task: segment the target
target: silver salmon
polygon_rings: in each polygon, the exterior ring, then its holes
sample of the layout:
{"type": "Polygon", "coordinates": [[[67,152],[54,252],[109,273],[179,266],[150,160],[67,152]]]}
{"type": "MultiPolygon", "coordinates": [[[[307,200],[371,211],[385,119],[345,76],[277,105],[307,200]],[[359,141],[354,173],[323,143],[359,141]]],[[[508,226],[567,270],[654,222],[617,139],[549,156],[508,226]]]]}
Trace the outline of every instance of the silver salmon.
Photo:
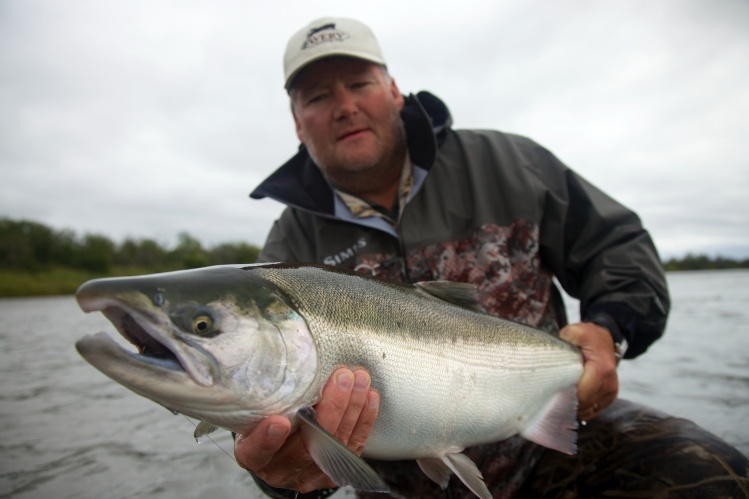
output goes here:
{"type": "Polygon", "coordinates": [[[570,454],[576,452],[577,405],[576,386],[583,370],[580,350],[550,333],[481,313],[471,284],[439,281],[405,285],[331,267],[308,264],[259,264],[215,267],[134,277],[99,279],[82,284],[77,293],[78,304],[86,312],[101,311],[138,351],[126,350],[105,333],[83,337],[75,346],[86,361],[123,386],[172,410],[201,420],[195,436],[220,428],[248,434],[262,419],[275,413],[289,417],[301,431],[311,457],[334,482],[367,491],[387,492],[389,488],[370,466],[317,425],[313,409],[331,372],[342,366],[366,368],[381,399],[378,415],[361,456],[381,460],[415,459],[426,474],[443,487],[453,472],[480,498],[491,497],[476,465],[461,452],[467,447],[500,441],[518,434],[541,445],[570,454]]]}

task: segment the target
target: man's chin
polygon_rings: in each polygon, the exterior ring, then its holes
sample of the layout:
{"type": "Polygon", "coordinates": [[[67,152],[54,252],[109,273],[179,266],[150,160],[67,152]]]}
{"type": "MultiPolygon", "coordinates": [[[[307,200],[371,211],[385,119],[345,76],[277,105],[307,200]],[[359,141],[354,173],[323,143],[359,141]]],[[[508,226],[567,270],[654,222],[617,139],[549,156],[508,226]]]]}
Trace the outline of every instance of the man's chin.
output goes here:
{"type": "Polygon", "coordinates": [[[381,163],[381,158],[373,151],[371,147],[365,148],[347,148],[348,150],[339,151],[335,162],[337,166],[336,170],[349,174],[358,174],[365,173],[374,169],[381,163]]]}
{"type": "Polygon", "coordinates": [[[345,162],[341,162],[339,166],[333,170],[328,170],[327,172],[332,179],[340,178],[342,180],[350,181],[369,174],[374,174],[378,173],[377,163],[371,161],[355,160],[346,160],[345,162]]]}

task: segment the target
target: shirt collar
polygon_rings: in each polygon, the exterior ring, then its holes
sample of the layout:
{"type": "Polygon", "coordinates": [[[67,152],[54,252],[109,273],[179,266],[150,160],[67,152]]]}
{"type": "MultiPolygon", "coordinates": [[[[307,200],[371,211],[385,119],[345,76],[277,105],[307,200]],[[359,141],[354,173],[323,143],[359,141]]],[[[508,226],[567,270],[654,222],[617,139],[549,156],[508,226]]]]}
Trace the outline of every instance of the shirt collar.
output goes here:
{"type": "Polygon", "coordinates": [[[349,210],[354,217],[359,219],[373,217],[379,217],[395,228],[402,214],[404,209],[412,194],[414,185],[413,164],[408,153],[406,153],[400,179],[398,193],[397,206],[398,210],[396,220],[384,211],[375,207],[367,201],[353,194],[334,188],[336,194],[349,210]]]}

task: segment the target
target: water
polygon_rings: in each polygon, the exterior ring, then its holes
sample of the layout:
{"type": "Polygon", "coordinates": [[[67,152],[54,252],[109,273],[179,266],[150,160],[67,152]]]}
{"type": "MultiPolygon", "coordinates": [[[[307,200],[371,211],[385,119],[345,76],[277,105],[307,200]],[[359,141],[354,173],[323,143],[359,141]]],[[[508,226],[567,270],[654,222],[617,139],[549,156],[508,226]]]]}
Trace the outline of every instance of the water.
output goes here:
{"type": "MultiPolygon", "coordinates": [[[[101,314],[83,315],[72,297],[0,300],[0,374],[2,381],[0,393],[0,495],[22,498],[127,498],[248,497],[248,490],[255,491],[254,482],[223,451],[206,439],[198,445],[192,437],[193,426],[184,416],[176,416],[108,379],[82,360],[73,347],[75,340],[86,333],[113,329],[101,314]]],[[[232,453],[231,438],[227,432],[218,432],[214,438],[222,448],[232,453]]]]}
{"type": "Polygon", "coordinates": [[[668,279],[672,302],[672,308],[664,337],[652,345],[647,352],[636,359],[622,362],[619,368],[620,384],[620,397],[645,404],[671,414],[689,419],[734,445],[745,454],[749,456],[749,270],[734,271],[708,271],[668,273],[668,279]]]}
{"type": "MultiPolygon", "coordinates": [[[[124,498],[261,497],[250,477],[224,452],[232,453],[231,439],[226,432],[214,434],[218,446],[207,440],[199,444],[192,439],[193,424],[182,416],[176,416],[109,380],[82,360],[72,347],[76,339],[87,333],[113,329],[100,314],[86,315],[79,311],[72,297],[0,299],[0,496],[24,498],[124,498]]],[[[749,455],[749,275],[749,271],[673,273],[669,277],[674,305],[665,337],[638,360],[624,362],[620,368],[621,396],[697,422],[749,455]]]]}

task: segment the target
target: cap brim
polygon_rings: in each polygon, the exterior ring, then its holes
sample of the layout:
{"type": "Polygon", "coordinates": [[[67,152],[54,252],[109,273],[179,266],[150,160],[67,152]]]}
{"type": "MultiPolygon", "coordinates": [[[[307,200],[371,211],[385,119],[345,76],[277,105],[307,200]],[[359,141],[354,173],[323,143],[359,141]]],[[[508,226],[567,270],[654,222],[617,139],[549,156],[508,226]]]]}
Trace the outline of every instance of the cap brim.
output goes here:
{"type": "Polygon", "coordinates": [[[313,63],[326,58],[335,57],[347,57],[359,59],[371,62],[379,65],[386,66],[384,59],[375,56],[371,54],[355,52],[356,51],[337,51],[318,54],[306,60],[291,72],[287,78],[284,87],[287,91],[291,89],[294,80],[299,74],[303,70],[313,63]]]}

